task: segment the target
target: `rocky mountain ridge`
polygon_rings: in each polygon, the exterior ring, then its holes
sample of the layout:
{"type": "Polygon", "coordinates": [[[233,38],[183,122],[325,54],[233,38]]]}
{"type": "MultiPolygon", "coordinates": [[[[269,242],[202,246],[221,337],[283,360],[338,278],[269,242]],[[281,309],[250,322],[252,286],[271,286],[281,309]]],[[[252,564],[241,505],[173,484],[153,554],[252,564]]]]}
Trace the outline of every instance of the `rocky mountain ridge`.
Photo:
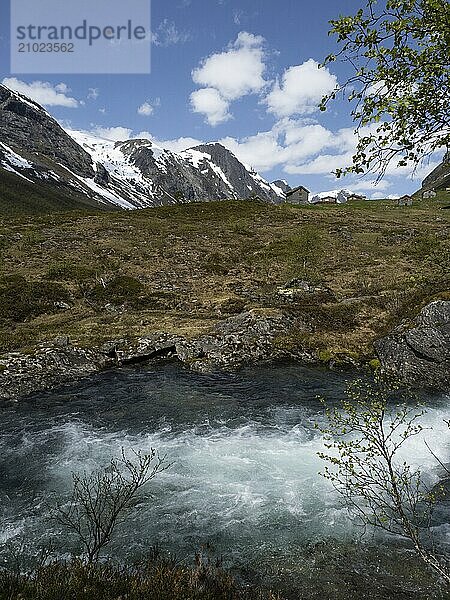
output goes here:
{"type": "Polygon", "coordinates": [[[252,169],[242,164],[232,153],[219,143],[206,144],[177,153],[161,148],[148,139],[135,139],[115,141],[94,136],[88,132],[64,130],[48,112],[37,103],[0,84],[0,175],[6,170],[10,176],[58,190],[63,194],[73,193],[86,198],[100,207],[131,209],[197,201],[256,198],[272,203],[280,203],[286,198],[282,189],[267,182],[252,169]]]}

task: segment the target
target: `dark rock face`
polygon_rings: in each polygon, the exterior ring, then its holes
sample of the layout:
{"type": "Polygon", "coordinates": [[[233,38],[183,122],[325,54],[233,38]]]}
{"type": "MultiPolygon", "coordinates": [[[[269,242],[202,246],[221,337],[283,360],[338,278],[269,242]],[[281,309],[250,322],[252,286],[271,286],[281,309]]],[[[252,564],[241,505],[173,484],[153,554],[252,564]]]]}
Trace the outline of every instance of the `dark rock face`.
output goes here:
{"type": "Polygon", "coordinates": [[[129,160],[139,169],[146,179],[151,180],[153,184],[153,190],[157,198],[154,204],[165,204],[217,199],[218,200],[230,197],[230,191],[224,189],[224,182],[214,173],[210,172],[202,173],[187,161],[180,160],[179,156],[173,153],[166,152],[164,156],[164,162],[157,162],[151,142],[142,143],[144,140],[132,140],[119,144],[121,151],[128,156],[129,160]]]}
{"type": "Polygon", "coordinates": [[[110,179],[109,174],[105,167],[100,163],[97,163],[96,168],[96,174],[94,179],[95,183],[99,184],[100,185],[106,185],[109,183],[110,179]]]}
{"type": "Polygon", "coordinates": [[[384,371],[399,377],[408,384],[420,386],[428,386],[442,390],[450,390],[450,301],[437,301],[429,304],[422,310],[416,319],[413,328],[405,331],[399,331],[377,341],[375,347],[384,371]]]}
{"type": "Polygon", "coordinates": [[[93,177],[94,173],[91,158],[60,126],[46,111],[36,103],[10,90],[4,86],[0,84],[0,140],[15,150],[24,153],[42,155],[63,165],[82,177],[93,177]]]}
{"type": "Polygon", "coordinates": [[[450,187],[450,152],[447,152],[441,164],[436,167],[422,182],[422,191],[433,189],[437,191],[438,190],[442,190],[450,187]]]}
{"type": "Polygon", "coordinates": [[[292,189],[290,185],[289,185],[283,180],[276,180],[272,182],[272,184],[279,188],[286,194],[292,189]]]}
{"type": "Polygon", "coordinates": [[[256,196],[268,202],[276,202],[281,200],[264,180],[255,173],[253,175],[237,160],[235,156],[220,144],[208,144],[199,146],[177,154],[167,151],[161,157],[150,141],[137,139],[117,143],[116,147],[139,169],[145,178],[152,181],[157,204],[183,202],[246,198],[250,196],[256,196]],[[205,154],[204,158],[197,161],[198,157],[195,153],[205,154]],[[226,179],[224,179],[215,167],[219,167],[226,179]]]}
{"type": "MultiPolygon", "coordinates": [[[[253,196],[257,196],[265,201],[274,202],[280,202],[280,197],[276,195],[269,185],[260,178],[255,171],[248,171],[240,161],[232,153],[219,143],[212,143],[197,146],[191,149],[210,156],[213,163],[220,168],[230,183],[234,192],[234,197],[239,198],[245,198],[253,196]]],[[[231,191],[228,188],[228,198],[231,191]]],[[[224,181],[225,187],[227,187],[224,181]]]]}
{"type": "Polygon", "coordinates": [[[19,155],[20,161],[14,156],[8,157],[0,147],[0,178],[3,168],[19,177],[25,177],[28,182],[56,189],[63,195],[72,192],[86,196],[92,204],[97,204],[103,207],[120,207],[129,209],[197,201],[240,199],[255,197],[267,202],[283,202],[282,193],[278,192],[254,171],[248,169],[230,152],[218,143],[206,144],[177,154],[157,147],[148,139],[134,139],[115,143],[94,138],[82,132],[75,132],[73,138],[37,103],[4,86],[0,86],[0,141],[19,155]],[[92,157],[95,157],[96,166],[94,170],[92,157]]]}

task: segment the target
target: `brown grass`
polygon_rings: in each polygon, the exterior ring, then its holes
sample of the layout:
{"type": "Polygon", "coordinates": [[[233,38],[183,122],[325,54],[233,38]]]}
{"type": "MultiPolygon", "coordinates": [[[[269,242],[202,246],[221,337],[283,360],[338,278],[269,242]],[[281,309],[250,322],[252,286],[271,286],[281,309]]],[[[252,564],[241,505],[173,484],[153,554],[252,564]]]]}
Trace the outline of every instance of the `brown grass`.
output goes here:
{"type": "Polygon", "coordinates": [[[20,276],[27,292],[52,290],[52,298],[39,300],[39,310],[22,311],[19,317],[4,310],[0,317],[0,352],[28,348],[62,334],[69,335],[73,342],[87,347],[115,337],[136,337],[160,330],[194,336],[209,329],[218,320],[248,308],[281,308],[301,317],[309,326],[278,341],[283,345],[305,344],[318,352],[370,354],[372,341],[404,318],[411,318],[429,299],[442,296],[449,289],[450,255],[450,211],[440,209],[443,202],[429,201],[402,208],[389,201],[318,207],[271,206],[253,202],[228,201],[175,206],[140,211],[93,214],[82,212],[5,218],[0,226],[0,295],[17,297],[17,287],[8,289],[7,277],[20,276]],[[329,291],[325,294],[298,294],[291,303],[277,294],[277,290],[293,278],[306,279],[329,291]],[[69,309],[54,305],[56,292],[70,305],[69,309]]]}

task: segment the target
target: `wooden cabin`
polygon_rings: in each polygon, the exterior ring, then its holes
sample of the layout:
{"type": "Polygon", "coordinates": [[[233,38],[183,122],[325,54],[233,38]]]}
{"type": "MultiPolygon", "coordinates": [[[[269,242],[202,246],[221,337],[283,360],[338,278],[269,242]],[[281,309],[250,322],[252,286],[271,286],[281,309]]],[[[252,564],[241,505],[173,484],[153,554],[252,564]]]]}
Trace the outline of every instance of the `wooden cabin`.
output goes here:
{"type": "Polygon", "coordinates": [[[286,197],[286,202],[297,204],[304,204],[308,203],[310,191],[303,186],[299,186],[287,192],[286,197]]]}
{"type": "Polygon", "coordinates": [[[408,195],[403,195],[403,196],[397,199],[397,205],[400,206],[412,206],[413,204],[413,200],[412,196],[408,195]]]}

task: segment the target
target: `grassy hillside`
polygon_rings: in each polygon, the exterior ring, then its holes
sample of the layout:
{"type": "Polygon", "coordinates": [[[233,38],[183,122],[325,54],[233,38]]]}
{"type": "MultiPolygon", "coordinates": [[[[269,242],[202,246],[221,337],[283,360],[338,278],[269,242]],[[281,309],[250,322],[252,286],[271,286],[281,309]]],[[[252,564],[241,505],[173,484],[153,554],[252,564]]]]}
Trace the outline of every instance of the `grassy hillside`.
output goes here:
{"type": "Polygon", "coordinates": [[[0,227],[0,351],[31,349],[35,344],[68,334],[73,342],[86,346],[117,338],[133,338],[159,330],[194,336],[209,329],[217,321],[247,309],[281,309],[300,318],[302,326],[277,340],[279,346],[293,351],[298,346],[313,349],[323,362],[342,354],[371,357],[373,340],[418,311],[431,298],[450,297],[450,211],[441,209],[450,199],[445,193],[437,200],[424,201],[412,207],[397,207],[393,201],[371,202],[333,206],[298,207],[287,205],[278,207],[252,202],[234,201],[193,204],[130,212],[91,213],[69,212],[4,218],[0,227]],[[306,280],[317,289],[311,293],[298,290],[298,280],[306,280]],[[296,278],[289,292],[278,290],[296,278]]]}

